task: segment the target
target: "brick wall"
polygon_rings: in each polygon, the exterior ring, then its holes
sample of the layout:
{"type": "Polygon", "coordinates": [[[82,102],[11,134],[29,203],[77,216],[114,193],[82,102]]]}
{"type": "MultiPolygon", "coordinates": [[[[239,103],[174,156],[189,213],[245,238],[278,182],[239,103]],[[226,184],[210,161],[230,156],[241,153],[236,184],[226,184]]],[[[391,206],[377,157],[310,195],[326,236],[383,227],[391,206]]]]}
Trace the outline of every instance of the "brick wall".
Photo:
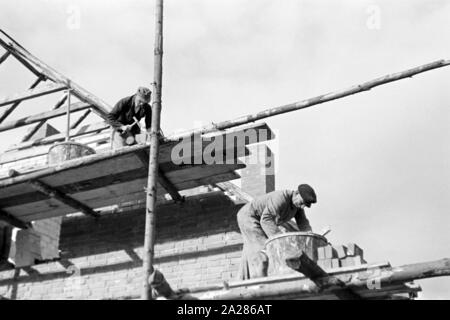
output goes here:
{"type": "MultiPolygon", "coordinates": [[[[144,235],[145,213],[143,209],[133,210],[109,214],[97,221],[83,216],[64,218],[62,225],[60,246],[61,254],[60,260],[18,269],[0,272],[0,296],[12,299],[113,299],[139,296],[142,284],[142,256],[144,235]]],[[[235,214],[242,204],[236,204],[220,192],[213,192],[206,195],[190,197],[184,205],[170,204],[159,207],[157,218],[157,243],[155,248],[156,268],[160,269],[174,288],[191,287],[216,283],[235,278],[240,261],[241,239],[236,223],[235,214]]]]}
{"type": "MultiPolygon", "coordinates": [[[[142,257],[144,237],[145,212],[142,203],[129,208],[106,214],[97,221],[81,215],[64,217],[61,226],[60,246],[61,254],[58,260],[35,265],[30,267],[20,268],[0,272],[0,296],[12,299],[117,299],[136,298],[140,295],[142,286],[142,257]]],[[[196,287],[233,280],[237,277],[241,254],[242,242],[236,220],[236,213],[244,203],[234,201],[219,190],[189,197],[184,204],[169,203],[158,206],[156,231],[157,229],[155,252],[156,266],[174,288],[196,287]]],[[[248,170],[241,173],[243,177],[241,182],[244,190],[255,195],[271,191],[274,186],[274,176],[268,178],[265,163],[262,170],[258,169],[264,161],[251,164],[248,170]]],[[[257,149],[265,155],[270,154],[270,150],[263,145],[257,149]]]]}
{"type": "Polygon", "coordinates": [[[247,158],[245,162],[247,166],[241,172],[241,188],[254,197],[256,197],[270,192],[275,190],[275,156],[267,145],[263,144],[256,145],[250,146],[247,147],[251,153],[247,158]]]}

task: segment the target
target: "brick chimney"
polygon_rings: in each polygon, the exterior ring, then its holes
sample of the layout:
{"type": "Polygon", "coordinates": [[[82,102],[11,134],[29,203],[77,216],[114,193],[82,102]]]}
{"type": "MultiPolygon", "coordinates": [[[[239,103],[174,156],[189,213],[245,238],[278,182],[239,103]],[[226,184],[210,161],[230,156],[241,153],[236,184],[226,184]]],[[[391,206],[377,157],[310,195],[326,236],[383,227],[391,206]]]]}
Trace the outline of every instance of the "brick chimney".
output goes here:
{"type": "Polygon", "coordinates": [[[247,167],[241,170],[241,189],[254,197],[260,196],[275,190],[275,156],[266,144],[261,143],[256,145],[248,146],[247,147],[251,153],[243,160],[247,167]]]}

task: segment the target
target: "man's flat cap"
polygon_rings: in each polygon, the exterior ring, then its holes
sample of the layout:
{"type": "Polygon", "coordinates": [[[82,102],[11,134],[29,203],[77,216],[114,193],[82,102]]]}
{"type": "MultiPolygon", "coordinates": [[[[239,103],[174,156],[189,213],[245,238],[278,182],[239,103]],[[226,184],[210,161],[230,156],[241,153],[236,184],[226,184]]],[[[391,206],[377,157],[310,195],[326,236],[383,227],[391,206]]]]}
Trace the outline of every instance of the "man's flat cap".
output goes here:
{"type": "Polygon", "coordinates": [[[317,199],[316,194],[314,190],[310,185],[306,184],[302,184],[298,186],[298,190],[304,202],[307,207],[308,207],[312,206],[310,205],[317,202],[317,199]]]}

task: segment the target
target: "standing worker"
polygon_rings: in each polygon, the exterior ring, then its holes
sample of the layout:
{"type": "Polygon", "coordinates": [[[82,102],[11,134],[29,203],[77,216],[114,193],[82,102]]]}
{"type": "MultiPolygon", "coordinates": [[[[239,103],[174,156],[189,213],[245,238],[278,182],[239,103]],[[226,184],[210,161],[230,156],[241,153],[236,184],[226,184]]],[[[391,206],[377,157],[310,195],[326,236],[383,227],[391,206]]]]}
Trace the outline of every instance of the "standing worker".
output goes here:
{"type": "Polygon", "coordinates": [[[124,98],[118,101],[114,108],[108,115],[108,117],[114,130],[114,148],[118,148],[135,144],[136,142],[136,135],[141,132],[139,122],[145,115],[145,121],[147,132],[150,133],[152,112],[151,106],[149,104],[151,97],[151,90],[145,87],[139,87],[136,94],[124,98]]]}
{"type": "Polygon", "coordinates": [[[312,230],[309,222],[305,215],[304,208],[309,207],[318,201],[315,192],[312,187],[306,184],[301,184],[296,191],[287,190],[279,191],[274,191],[255,199],[241,208],[237,215],[237,220],[243,239],[244,246],[242,255],[241,268],[239,276],[240,280],[267,276],[268,258],[264,251],[265,242],[272,237],[282,232],[280,226],[294,218],[300,231],[308,232],[312,230]]]}

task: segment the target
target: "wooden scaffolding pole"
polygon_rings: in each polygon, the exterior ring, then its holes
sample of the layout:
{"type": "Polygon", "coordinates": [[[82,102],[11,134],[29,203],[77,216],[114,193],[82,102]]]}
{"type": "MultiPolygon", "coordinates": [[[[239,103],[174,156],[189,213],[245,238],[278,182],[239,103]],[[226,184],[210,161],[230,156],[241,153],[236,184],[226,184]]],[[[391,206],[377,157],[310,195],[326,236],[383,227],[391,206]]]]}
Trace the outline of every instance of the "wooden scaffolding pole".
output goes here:
{"type": "Polygon", "coordinates": [[[238,126],[250,123],[270,117],[286,113],[303,109],[363,92],[368,91],[376,87],[386,84],[404,79],[410,78],[418,74],[447,66],[450,66],[450,60],[439,60],[434,62],[410,69],[403,71],[383,76],[351,87],[321,95],[308,99],[281,106],[270,108],[257,113],[244,116],[234,119],[212,124],[201,128],[195,129],[187,133],[170,135],[166,140],[171,141],[175,141],[190,137],[227,129],[238,126]]]}
{"type": "Polygon", "coordinates": [[[158,167],[159,139],[162,90],[162,69],[163,47],[163,0],[156,0],[155,27],[154,69],[154,95],[152,107],[152,122],[150,136],[149,166],[148,173],[148,180],[146,202],[146,213],[145,236],[143,259],[144,283],[142,295],[142,300],[148,300],[152,299],[151,288],[149,282],[149,278],[153,271],[155,235],[155,215],[157,191],[158,167]]]}

